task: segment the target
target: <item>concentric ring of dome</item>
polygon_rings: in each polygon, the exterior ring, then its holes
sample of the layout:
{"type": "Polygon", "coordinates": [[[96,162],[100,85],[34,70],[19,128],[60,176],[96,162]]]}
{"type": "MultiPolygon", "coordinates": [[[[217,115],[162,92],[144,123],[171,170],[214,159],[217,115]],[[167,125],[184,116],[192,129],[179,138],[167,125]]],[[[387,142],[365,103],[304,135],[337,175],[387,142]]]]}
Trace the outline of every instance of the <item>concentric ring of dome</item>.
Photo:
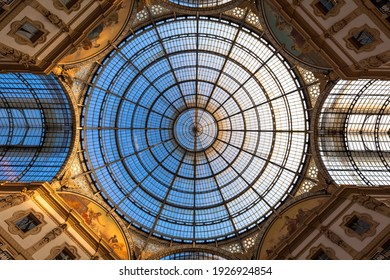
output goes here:
{"type": "Polygon", "coordinates": [[[203,151],[210,147],[215,141],[218,135],[218,126],[216,121],[212,115],[204,109],[198,108],[191,108],[184,111],[175,121],[173,130],[175,139],[178,144],[185,149],[190,151],[195,152],[203,151]]]}
{"type": "Polygon", "coordinates": [[[103,62],[95,74],[84,103],[82,137],[87,167],[96,186],[110,205],[125,219],[144,231],[158,237],[183,242],[209,242],[239,235],[262,221],[275,210],[295,187],[304,164],[308,136],[307,131],[308,123],[305,103],[301,86],[295,73],[284,59],[269,43],[256,33],[229,21],[205,17],[179,17],[158,22],[137,31],[120,44],[103,62]],[[207,132],[214,141],[207,142],[207,149],[184,148],[175,137],[175,129],[185,129],[182,123],[176,128],[178,117],[197,109],[216,121],[217,127],[207,132]]]}

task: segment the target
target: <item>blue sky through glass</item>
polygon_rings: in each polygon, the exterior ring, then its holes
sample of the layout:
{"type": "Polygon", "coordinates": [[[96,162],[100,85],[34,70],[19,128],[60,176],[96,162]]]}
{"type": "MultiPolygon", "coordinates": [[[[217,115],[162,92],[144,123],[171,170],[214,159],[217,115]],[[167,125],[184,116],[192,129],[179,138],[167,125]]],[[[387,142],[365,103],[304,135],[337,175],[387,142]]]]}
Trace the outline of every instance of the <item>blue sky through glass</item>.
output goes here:
{"type": "Polygon", "coordinates": [[[225,3],[232,2],[232,0],[168,0],[168,1],[179,5],[191,7],[196,8],[208,7],[212,7],[225,4],[225,3]]]}
{"type": "Polygon", "coordinates": [[[25,182],[51,181],[57,174],[67,158],[72,139],[71,121],[72,121],[71,111],[64,91],[57,80],[52,76],[23,73],[9,73],[0,75],[0,181],[25,182]]]}
{"type": "Polygon", "coordinates": [[[120,44],[117,50],[112,52],[96,73],[86,99],[83,114],[85,157],[97,186],[121,215],[143,230],[157,236],[176,241],[193,242],[208,242],[238,235],[260,223],[266,215],[273,211],[294,187],[305,159],[308,137],[307,133],[308,123],[305,103],[299,80],[289,64],[269,43],[256,33],[229,21],[202,17],[180,17],[165,20],[139,30],[120,44]]]}

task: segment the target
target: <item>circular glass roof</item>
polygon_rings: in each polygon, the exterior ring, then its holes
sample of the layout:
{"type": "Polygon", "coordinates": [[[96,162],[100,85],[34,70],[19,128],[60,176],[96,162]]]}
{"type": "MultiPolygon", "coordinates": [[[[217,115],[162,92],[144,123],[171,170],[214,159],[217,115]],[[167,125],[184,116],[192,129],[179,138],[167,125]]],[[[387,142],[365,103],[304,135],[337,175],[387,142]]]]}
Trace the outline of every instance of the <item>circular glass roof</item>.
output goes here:
{"type": "Polygon", "coordinates": [[[152,235],[180,242],[209,242],[239,235],[264,220],[285,200],[296,184],[304,163],[308,137],[308,118],[301,85],[293,69],[278,52],[261,36],[235,23],[220,19],[204,17],[179,17],[162,21],[139,30],[122,42],[102,63],[92,80],[84,104],[82,142],[87,166],[94,181],[101,194],[116,211],[135,226],[152,235]]]}

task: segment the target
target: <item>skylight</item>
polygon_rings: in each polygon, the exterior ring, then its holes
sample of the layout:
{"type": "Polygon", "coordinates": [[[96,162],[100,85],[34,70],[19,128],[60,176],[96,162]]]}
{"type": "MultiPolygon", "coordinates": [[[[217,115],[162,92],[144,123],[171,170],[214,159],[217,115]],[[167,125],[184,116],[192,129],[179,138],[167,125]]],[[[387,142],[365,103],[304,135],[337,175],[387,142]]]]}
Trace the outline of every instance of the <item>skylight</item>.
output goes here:
{"type": "Polygon", "coordinates": [[[129,222],[151,235],[179,242],[209,242],[239,235],[262,221],[278,207],[295,188],[306,157],[308,145],[308,120],[302,87],[292,66],[266,40],[256,33],[235,23],[220,19],[205,17],[178,17],[158,22],[137,31],[120,44],[117,49],[110,53],[96,72],[84,102],[82,142],[87,166],[96,185],[110,205],[129,222]]]}

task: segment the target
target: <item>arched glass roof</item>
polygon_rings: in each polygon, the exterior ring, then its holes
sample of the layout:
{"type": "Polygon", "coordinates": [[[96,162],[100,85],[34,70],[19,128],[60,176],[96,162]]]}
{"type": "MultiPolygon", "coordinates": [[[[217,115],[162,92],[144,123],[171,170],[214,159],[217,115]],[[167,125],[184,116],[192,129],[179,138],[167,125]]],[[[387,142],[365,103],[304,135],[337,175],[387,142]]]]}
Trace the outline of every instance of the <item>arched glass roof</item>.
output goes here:
{"type": "Polygon", "coordinates": [[[233,1],[231,0],[168,0],[168,1],[173,3],[176,4],[189,7],[198,8],[202,8],[219,6],[233,1]]]}
{"type": "Polygon", "coordinates": [[[163,260],[226,260],[226,259],[220,256],[211,253],[195,251],[183,251],[185,252],[180,252],[169,255],[162,258],[160,259],[163,260]]]}
{"type": "Polygon", "coordinates": [[[322,160],[331,176],[337,184],[364,185],[388,185],[390,180],[390,94],[389,90],[390,81],[380,80],[361,80],[352,80],[354,81],[341,80],[336,84],[323,104],[319,124],[319,148],[322,160]]]}
{"type": "Polygon", "coordinates": [[[117,212],[134,225],[155,236],[182,242],[209,242],[239,235],[258,224],[273,212],[295,187],[304,164],[308,138],[308,120],[302,87],[291,65],[260,35],[235,23],[215,18],[190,16],[164,20],[139,30],[125,40],[104,60],[93,78],[84,103],[82,141],[87,166],[94,182],[104,198],[117,212]]]}
{"type": "Polygon", "coordinates": [[[52,76],[40,75],[25,73],[2,73],[0,79],[0,181],[23,182],[51,181],[63,165],[68,155],[72,140],[72,119],[71,110],[65,93],[57,80],[52,76]]]}

